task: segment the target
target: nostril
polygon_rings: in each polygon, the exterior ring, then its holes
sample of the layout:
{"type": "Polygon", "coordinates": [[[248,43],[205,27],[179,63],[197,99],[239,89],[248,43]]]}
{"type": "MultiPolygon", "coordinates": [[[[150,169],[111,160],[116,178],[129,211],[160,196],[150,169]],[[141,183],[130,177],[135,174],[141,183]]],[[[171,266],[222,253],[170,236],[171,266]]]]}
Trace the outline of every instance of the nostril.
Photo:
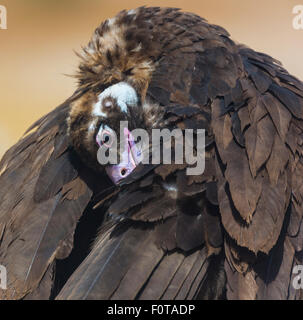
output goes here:
{"type": "Polygon", "coordinates": [[[121,168],[120,174],[121,172],[121,176],[125,176],[127,172],[127,171],[124,167],[122,170],[121,168]]]}

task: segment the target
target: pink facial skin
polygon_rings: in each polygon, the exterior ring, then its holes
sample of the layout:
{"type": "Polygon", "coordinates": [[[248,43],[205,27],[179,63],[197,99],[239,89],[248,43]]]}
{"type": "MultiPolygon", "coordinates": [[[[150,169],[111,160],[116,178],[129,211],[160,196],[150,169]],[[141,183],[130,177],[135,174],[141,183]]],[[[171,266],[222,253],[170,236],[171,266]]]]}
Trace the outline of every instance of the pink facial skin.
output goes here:
{"type": "MultiPolygon", "coordinates": [[[[141,156],[141,151],[137,148],[135,144],[134,139],[130,132],[127,128],[124,128],[124,150],[122,154],[122,158],[120,163],[116,165],[110,165],[105,168],[108,175],[113,182],[116,186],[120,181],[130,175],[131,173],[136,167],[139,164],[141,156]]],[[[110,132],[105,132],[106,135],[110,132]]],[[[98,141],[96,142],[100,145],[98,141]]]]}

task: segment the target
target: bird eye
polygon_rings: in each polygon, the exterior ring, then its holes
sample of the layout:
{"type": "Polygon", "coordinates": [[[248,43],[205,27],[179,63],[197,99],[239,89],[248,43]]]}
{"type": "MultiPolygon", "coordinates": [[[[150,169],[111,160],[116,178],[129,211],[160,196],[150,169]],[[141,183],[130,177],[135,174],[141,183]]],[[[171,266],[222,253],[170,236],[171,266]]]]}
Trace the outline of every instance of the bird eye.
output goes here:
{"type": "Polygon", "coordinates": [[[110,147],[112,146],[114,139],[115,139],[113,135],[110,131],[106,129],[102,129],[102,131],[101,133],[97,135],[97,141],[101,142],[100,143],[99,145],[104,145],[109,148],[110,147]]]}
{"type": "Polygon", "coordinates": [[[102,142],[105,143],[107,143],[110,139],[111,138],[107,135],[104,137],[103,138],[102,142]]]}
{"type": "Polygon", "coordinates": [[[117,138],[115,133],[111,128],[106,125],[101,124],[100,128],[96,136],[96,141],[100,148],[103,145],[107,147],[107,148],[111,148],[115,142],[117,138]]]}
{"type": "Polygon", "coordinates": [[[106,131],[102,134],[101,140],[102,144],[104,144],[108,146],[109,147],[110,147],[112,143],[112,139],[111,139],[112,137],[110,132],[106,131]]]}

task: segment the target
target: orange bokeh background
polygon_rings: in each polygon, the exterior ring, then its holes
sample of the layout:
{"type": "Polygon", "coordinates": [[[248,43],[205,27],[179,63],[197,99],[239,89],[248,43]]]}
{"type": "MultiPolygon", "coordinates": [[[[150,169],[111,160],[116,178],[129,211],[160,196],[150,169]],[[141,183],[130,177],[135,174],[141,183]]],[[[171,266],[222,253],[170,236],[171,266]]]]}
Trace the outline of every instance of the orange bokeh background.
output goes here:
{"type": "Polygon", "coordinates": [[[291,73],[303,80],[303,65],[302,61],[303,47],[303,30],[294,30],[292,26],[293,15],[292,10],[295,5],[303,4],[303,0],[163,0],[159,1],[153,0],[140,1],[136,0],[115,0],[109,1],[99,0],[0,0],[0,5],[5,5],[8,13],[8,29],[0,31],[0,158],[5,150],[18,140],[29,125],[38,118],[58,105],[71,95],[76,86],[75,80],[64,75],[74,73],[78,60],[73,50],[79,51],[82,45],[87,43],[95,27],[105,18],[113,16],[122,9],[129,9],[144,5],[179,7],[186,11],[192,11],[202,16],[212,23],[218,24],[226,28],[237,42],[243,43],[259,51],[265,52],[280,60],[291,73]]]}

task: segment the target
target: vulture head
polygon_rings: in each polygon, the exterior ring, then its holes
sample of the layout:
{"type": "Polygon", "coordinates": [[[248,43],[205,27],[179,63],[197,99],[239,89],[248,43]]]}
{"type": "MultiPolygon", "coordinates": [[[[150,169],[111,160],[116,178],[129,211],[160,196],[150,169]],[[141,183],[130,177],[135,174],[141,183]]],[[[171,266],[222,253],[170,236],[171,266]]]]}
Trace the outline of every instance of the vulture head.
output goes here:
{"type": "Polygon", "coordinates": [[[105,166],[108,174],[115,183],[129,175],[135,168],[139,161],[140,150],[134,149],[135,142],[130,132],[137,128],[148,130],[159,126],[162,121],[162,113],[160,105],[154,102],[151,97],[147,97],[147,89],[157,66],[156,59],[160,52],[156,34],[150,32],[153,24],[144,18],[140,9],[120,13],[117,17],[107,20],[97,28],[91,40],[80,56],[82,61],[76,76],[79,80],[79,90],[82,94],[72,104],[68,120],[68,131],[72,145],[82,160],[97,171],[102,171],[104,167],[98,161],[97,157],[98,149],[103,146],[110,148],[116,136],[117,142],[118,161],[117,166],[105,166]],[[122,121],[127,121],[128,127],[122,131],[122,137],[120,137],[120,127],[122,121]],[[119,141],[124,142],[121,155],[119,141]]]}

